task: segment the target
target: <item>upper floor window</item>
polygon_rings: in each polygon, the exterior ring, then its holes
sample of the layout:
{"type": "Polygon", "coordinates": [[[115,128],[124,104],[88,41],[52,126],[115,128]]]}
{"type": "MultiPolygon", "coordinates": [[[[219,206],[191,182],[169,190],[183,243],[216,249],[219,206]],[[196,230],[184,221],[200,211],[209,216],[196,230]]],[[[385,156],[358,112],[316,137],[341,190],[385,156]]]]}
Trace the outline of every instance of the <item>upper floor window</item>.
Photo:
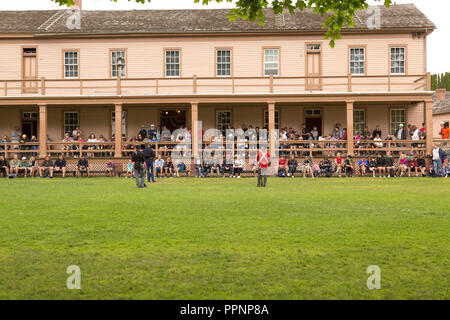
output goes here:
{"type": "Polygon", "coordinates": [[[126,52],[123,50],[113,50],[115,51],[111,51],[111,77],[113,78],[117,78],[119,70],[118,62],[118,58],[123,58],[124,63],[123,64],[121,68],[121,77],[126,77],[126,52]]]}
{"type": "Polygon", "coordinates": [[[350,73],[353,75],[364,75],[365,73],[365,49],[363,48],[350,48],[350,73]]]}
{"type": "Polygon", "coordinates": [[[279,75],[279,49],[274,48],[270,48],[268,49],[264,49],[264,76],[268,76],[272,75],[277,76],[279,75]]]}
{"type": "Polygon", "coordinates": [[[406,49],[405,47],[391,47],[390,50],[390,64],[391,64],[390,68],[391,74],[405,74],[406,49]]]}
{"type": "Polygon", "coordinates": [[[216,52],[216,75],[219,77],[227,77],[231,76],[231,50],[229,49],[218,49],[216,52]]]}
{"type": "Polygon", "coordinates": [[[79,62],[78,51],[65,51],[64,54],[64,78],[78,78],[79,76],[79,62]]]}
{"type": "Polygon", "coordinates": [[[180,50],[166,50],[165,53],[165,76],[168,77],[179,77],[180,75],[180,50]]]}

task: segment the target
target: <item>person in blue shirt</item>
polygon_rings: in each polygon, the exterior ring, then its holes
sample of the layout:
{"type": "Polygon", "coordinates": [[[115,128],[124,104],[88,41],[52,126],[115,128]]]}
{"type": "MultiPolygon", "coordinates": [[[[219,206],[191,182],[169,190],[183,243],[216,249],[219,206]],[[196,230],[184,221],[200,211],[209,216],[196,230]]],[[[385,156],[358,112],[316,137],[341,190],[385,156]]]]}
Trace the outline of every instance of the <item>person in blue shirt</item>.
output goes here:
{"type": "Polygon", "coordinates": [[[362,158],[361,158],[358,163],[358,167],[360,168],[360,175],[363,176],[366,174],[366,171],[369,165],[368,161],[366,160],[368,159],[362,158]]]}
{"type": "Polygon", "coordinates": [[[86,157],[87,156],[84,156],[78,160],[77,167],[76,175],[77,179],[82,173],[86,173],[86,174],[88,178],[90,174],[89,163],[86,157]]]}

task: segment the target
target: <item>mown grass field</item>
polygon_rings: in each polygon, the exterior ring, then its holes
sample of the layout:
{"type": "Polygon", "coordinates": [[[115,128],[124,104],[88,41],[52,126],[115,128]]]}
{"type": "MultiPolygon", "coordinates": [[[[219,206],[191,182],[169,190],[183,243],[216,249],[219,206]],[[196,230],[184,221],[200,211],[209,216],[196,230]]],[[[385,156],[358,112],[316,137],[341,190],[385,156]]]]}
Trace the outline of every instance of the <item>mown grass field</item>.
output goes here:
{"type": "Polygon", "coordinates": [[[145,189],[136,189],[133,180],[116,178],[64,179],[0,179],[0,299],[357,299],[449,299],[449,281],[450,180],[420,178],[384,179],[375,178],[331,179],[270,178],[267,189],[255,188],[255,178],[231,179],[227,178],[197,179],[192,178],[162,179],[145,189]],[[68,265],[78,265],[81,269],[81,290],[67,290],[66,284],[68,265]],[[371,264],[381,267],[381,290],[368,290],[366,270],[371,264]]]}

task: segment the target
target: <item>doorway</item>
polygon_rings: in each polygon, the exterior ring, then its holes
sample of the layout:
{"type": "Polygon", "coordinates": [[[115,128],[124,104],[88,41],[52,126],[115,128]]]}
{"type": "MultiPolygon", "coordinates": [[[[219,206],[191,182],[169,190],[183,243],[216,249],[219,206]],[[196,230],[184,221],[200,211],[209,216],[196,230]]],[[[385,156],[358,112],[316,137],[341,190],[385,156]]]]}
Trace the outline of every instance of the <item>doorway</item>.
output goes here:
{"type": "Polygon", "coordinates": [[[317,127],[317,129],[319,136],[322,136],[322,124],[321,109],[306,109],[304,115],[305,119],[306,129],[307,129],[309,133],[315,127],[317,127]]]}
{"type": "Polygon", "coordinates": [[[161,127],[166,126],[168,130],[172,132],[177,129],[181,127],[186,127],[186,111],[184,110],[167,110],[163,111],[160,111],[160,123],[161,127]]]}
{"type": "Polygon", "coordinates": [[[22,123],[22,134],[26,134],[29,139],[33,136],[37,137],[38,127],[38,113],[36,112],[23,112],[22,123]]]}

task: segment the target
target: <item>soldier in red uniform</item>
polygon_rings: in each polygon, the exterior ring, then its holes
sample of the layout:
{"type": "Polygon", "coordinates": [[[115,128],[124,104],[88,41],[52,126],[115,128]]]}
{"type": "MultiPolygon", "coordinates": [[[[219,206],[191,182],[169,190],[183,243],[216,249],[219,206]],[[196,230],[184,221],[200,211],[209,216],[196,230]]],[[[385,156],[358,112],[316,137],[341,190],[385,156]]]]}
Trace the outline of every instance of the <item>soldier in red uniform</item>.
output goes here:
{"type": "Polygon", "coordinates": [[[257,155],[258,175],[258,180],[257,187],[266,187],[267,179],[268,168],[270,165],[270,155],[267,151],[265,147],[261,148],[257,155]]]}

